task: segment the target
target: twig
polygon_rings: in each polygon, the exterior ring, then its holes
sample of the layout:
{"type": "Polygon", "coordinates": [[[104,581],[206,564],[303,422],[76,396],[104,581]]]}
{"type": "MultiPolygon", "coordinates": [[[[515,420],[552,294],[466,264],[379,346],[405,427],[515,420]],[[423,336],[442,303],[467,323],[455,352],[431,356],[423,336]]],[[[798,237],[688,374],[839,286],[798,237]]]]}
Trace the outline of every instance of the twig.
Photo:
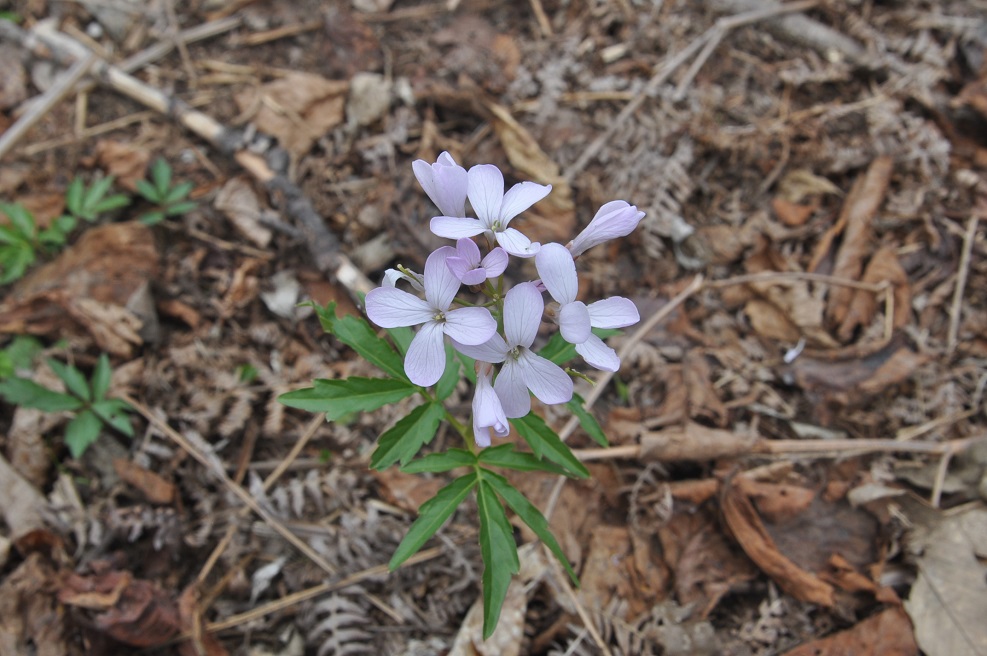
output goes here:
{"type": "Polygon", "coordinates": [[[719,280],[711,280],[705,284],[710,288],[720,288],[744,284],[763,282],[781,284],[788,282],[800,281],[817,282],[878,293],[886,290],[889,286],[888,282],[876,283],[868,283],[829,275],[806,272],[788,271],[780,272],[763,272],[741,275],[719,280]]]}
{"type": "Polygon", "coordinates": [[[963,243],[956,284],[951,305],[947,344],[947,354],[952,356],[957,346],[962,310],[962,302],[968,278],[974,239],[979,220],[979,213],[975,212],[968,221],[963,243]]]}
{"type": "Polygon", "coordinates": [[[556,579],[556,583],[565,590],[583,624],[604,656],[612,656],[612,653],[596,627],[585,607],[576,594],[568,577],[562,572],[559,564],[546,545],[542,545],[544,552],[556,579]]]}
{"type": "Polygon", "coordinates": [[[538,23],[543,36],[548,37],[553,36],[553,30],[550,22],[542,4],[541,0],[530,0],[530,5],[538,23]]]}
{"type": "MultiPolygon", "coordinates": [[[[31,108],[0,136],[0,160],[4,157],[19,140],[44,116],[58,103],[64,99],[72,90],[77,82],[86,75],[98,59],[93,53],[75,62],[68,71],[59,77],[55,84],[50,87],[31,108]]],[[[0,23],[10,23],[4,20],[0,23]]]]}

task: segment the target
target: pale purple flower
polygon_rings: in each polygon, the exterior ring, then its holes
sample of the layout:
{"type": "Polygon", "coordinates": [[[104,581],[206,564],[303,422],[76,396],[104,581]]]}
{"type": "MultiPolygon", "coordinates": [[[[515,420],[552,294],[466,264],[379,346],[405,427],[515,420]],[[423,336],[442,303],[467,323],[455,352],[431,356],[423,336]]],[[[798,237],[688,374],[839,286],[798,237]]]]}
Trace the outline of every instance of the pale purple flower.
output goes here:
{"type": "Polygon", "coordinates": [[[488,447],[491,443],[491,430],[496,437],[503,438],[509,434],[510,428],[500,400],[491,382],[493,373],[493,364],[484,362],[476,361],[477,381],[472,405],[473,415],[473,431],[475,443],[479,447],[488,447]]]}
{"type": "Polygon", "coordinates": [[[479,285],[489,278],[495,278],[501,275],[506,269],[509,259],[507,254],[501,247],[495,247],[481,260],[479,248],[471,238],[463,238],[457,240],[456,255],[446,258],[447,265],[456,277],[465,285],[479,285]]]}
{"type": "Polygon", "coordinates": [[[428,196],[443,215],[455,217],[465,217],[465,201],[467,196],[468,182],[467,171],[462,167],[458,165],[449,153],[444,151],[438,157],[434,164],[430,164],[423,160],[417,160],[412,163],[414,173],[420,184],[428,196]]]}
{"type": "Polygon", "coordinates": [[[538,251],[539,243],[533,243],[516,229],[508,227],[513,218],[547,196],[552,187],[531,182],[520,182],[504,193],[504,179],[500,170],[494,165],[475,165],[468,172],[468,196],[473,209],[478,218],[459,218],[454,215],[433,217],[430,224],[431,231],[438,236],[453,239],[472,237],[485,232],[496,241],[507,253],[520,257],[531,257],[538,251]]]}
{"type": "Polygon", "coordinates": [[[511,289],[505,296],[503,315],[505,339],[496,333],[483,344],[475,345],[466,345],[453,338],[453,346],[466,355],[482,362],[503,364],[494,384],[494,388],[507,417],[516,418],[526,416],[530,410],[529,390],[542,402],[548,404],[565,403],[572,399],[573,385],[571,378],[557,365],[533,352],[530,348],[536,337],[544,307],[542,296],[533,283],[522,283],[511,289]]]}
{"type": "Polygon", "coordinates": [[[578,279],[572,254],[560,244],[551,243],[542,247],[534,260],[542,283],[559,306],[557,321],[563,339],[572,344],[587,363],[598,369],[609,371],[618,371],[620,361],[614,350],[604,344],[602,340],[591,332],[591,328],[622,328],[636,323],[641,319],[634,302],[622,297],[612,297],[587,305],[576,299],[578,291],[578,279]]]}
{"type": "Polygon", "coordinates": [[[635,229],[645,214],[623,200],[617,200],[606,203],[602,206],[588,225],[567,246],[573,257],[577,257],[590,248],[608,240],[628,235],[635,229]]]}
{"type": "Polygon", "coordinates": [[[402,271],[397,269],[390,268],[385,271],[381,284],[384,287],[396,287],[398,280],[405,280],[409,282],[413,289],[419,292],[424,291],[421,281],[421,275],[407,270],[402,271]]]}
{"type": "Polygon", "coordinates": [[[405,371],[412,382],[422,386],[430,386],[437,382],[444,370],[446,359],[443,335],[447,335],[459,343],[476,345],[486,342],[496,331],[497,323],[486,308],[473,307],[449,309],[460,287],[460,283],[446,265],[446,258],[456,251],[450,247],[443,247],[433,252],[426,260],[423,284],[425,300],[395,287],[380,287],[370,291],[366,297],[367,316],[380,327],[390,328],[423,324],[409,346],[404,363],[405,371]]]}

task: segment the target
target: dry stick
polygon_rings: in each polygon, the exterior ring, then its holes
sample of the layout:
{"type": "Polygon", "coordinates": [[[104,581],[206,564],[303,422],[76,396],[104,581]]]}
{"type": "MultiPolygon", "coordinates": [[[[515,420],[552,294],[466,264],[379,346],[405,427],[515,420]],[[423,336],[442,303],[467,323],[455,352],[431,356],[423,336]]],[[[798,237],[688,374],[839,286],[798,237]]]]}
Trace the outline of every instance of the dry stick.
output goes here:
{"type": "Polygon", "coordinates": [[[553,35],[553,30],[551,24],[540,0],[530,0],[531,7],[544,37],[549,37],[553,35]]]}
{"type": "Polygon", "coordinates": [[[979,220],[979,214],[975,213],[969,219],[965,233],[956,285],[951,305],[947,345],[947,354],[952,355],[957,347],[959,330],[962,311],[962,301],[968,277],[975,234],[979,220]]]}
{"type": "MultiPolygon", "coordinates": [[[[0,136],[0,160],[4,157],[19,140],[44,116],[58,103],[70,94],[76,83],[85,75],[96,62],[97,58],[93,53],[88,56],[75,62],[67,72],[60,76],[56,83],[51,87],[32,105],[28,111],[0,136]]],[[[0,23],[9,23],[3,19],[0,23]]]]}
{"type": "Polygon", "coordinates": [[[662,63],[658,69],[642,90],[622,109],[606,130],[595,139],[565,172],[564,177],[571,182],[588,164],[612,138],[615,133],[629,117],[639,109],[677,69],[712,41],[722,39],[724,34],[732,29],[787,13],[801,11],[816,4],[816,0],[809,0],[745,13],[720,19],[682,50],[662,63]]]}
{"type": "MultiPolygon", "coordinates": [[[[296,185],[272,170],[263,158],[241,148],[242,134],[224,126],[209,116],[192,108],[186,103],[136,79],[101,59],[97,59],[93,65],[93,70],[103,84],[166,116],[173,118],[194,133],[206,140],[225,154],[230,155],[273,194],[281,197],[285,213],[299,224],[312,257],[318,269],[333,276],[337,281],[348,289],[356,300],[375,286],[341,250],[338,240],[326,227],[321,217],[296,185]]],[[[38,25],[35,32],[27,33],[8,21],[0,21],[0,36],[14,40],[41,56],[48,57],[65,64],[85,57],[91,53],[79,43],[56,31],[50,25],[38,25]]]]}

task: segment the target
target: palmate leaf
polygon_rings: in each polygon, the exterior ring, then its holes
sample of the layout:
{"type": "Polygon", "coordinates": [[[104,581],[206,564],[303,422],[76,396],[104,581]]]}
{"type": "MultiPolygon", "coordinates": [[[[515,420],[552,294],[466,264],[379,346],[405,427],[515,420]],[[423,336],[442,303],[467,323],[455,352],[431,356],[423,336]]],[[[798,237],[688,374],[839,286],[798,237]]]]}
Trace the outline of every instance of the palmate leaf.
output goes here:
{"type": "Polygon", "coordinates": [[[366,360],[394,378],[408,382],[404,369],[403,359],[386,340],[377,336],[376,332],[366,320],[348,315],[336,317],[336,302],[331,302],[324,307],[312,304],[324,330],[352,348],[366,360]]]}
{"type": "Polygon", "coordinates": [[[589,472],[553,430],[539,417],[532,412],[524,417],[509,420],[522,438],[528,443],[535,455],[539,458],[546,458],[561,466],[569,476],[580,478],[589,478],[589,472]]]}
{"type": "Polygon", "coordinates": [[[282,395],[277,399],[281,404],[313,412],[325,412],[328,420],[335,420],[353,412],[374,410],[386,404],[398,401],[416,392],[420,389],[406,381],[387,378],[373,378],[351,377],[346,379],[334,380],[318,379],[314,381],[314,387],[300,389],[282,395]]]}
{"type": "Polygon", "coordinates": [[[578,419],[585,432],[598,444],[602,447],[608,447],[609,443],[602,428],[595,418],[584,406],[584,400],[578,394],[574,394],[572,398],[566,405],[578,419]]]}
{"type": "Polygon", "coordinates": [[[91,400],[91,394],[88,382],[83,374],[73,366],[54,359],[48,359],[49,366],[54,372],[63,382],[70,393],[87,402],[91,400]]]}
{"type": "Polygon", "coordinates": [[[505,512],[495,491],[484,478],[480,478],[477,488],[477,502],[480,525],[479,538],[484,566],[482,580],[484,607],[484,618],[483,635],[484,639],[489,638],[495,630],[512,577],[519,572],[520,565],[512,529],[505,512]]]}
{"type": "Polygon", "coordinates": [[[418,452],[424,444],[430,442],[435,435],[439,425],[445,414],[445,408],[439,403],[425,403],[415,408],[406,416],[400,420],[379,438],[378,445],[371,458],[370,465],[373,469],[381,470],[399,461],[406,465],[418,452]]]}
{"type": "Polygon", "coordinates": [[[510,443],[484,449],[478,456],[477,461],[485,465],[521,471],[545,471],[561,475],[567,475],[566,471],[551,461],[543,460],[530,453],[516,451],[513,444],[510,443]]]}
{"type": "Polygon", "coordinates": [[[477,483],[477,473],[473,471],[466,475],[458,478],[439,490],[434,497],[421,505],[418,518],[412,525],[389,562],[389,568],[392,572],[422,547],[449,518],[477,483]]]}
{"type": "Polygon", "coordinates": [[[66,427],[64,439],[72,457],[79,458],[91,444],[95,442],[99,435],[103,424],[92,410],[84,410],[76,415],[66,427]]]}
{"type": "Polygon", "coordinates": [[[98,402],[104,400],[109,389],[112,372],[107,354],[101,354],[93,371],[91,384],[93,395],[93,400],[98,402]]]}
{"type": "Polygon", "coordinates": [[[34,382],[20,377],[10,377],[0,382],[0,395],[10,404],[37,409],[47,412],[55,412],[69,410],[78,410],[86,404],[80,399],[71,395],[53,391],[34,382]]]}
{"type": "Polygon", "coordinates": [[[532,530],[538,537],[552,552],[566,570],[575,586],[579,586],[579,581],[576,574],[561,548],[551,532],[548,522],[536,506],[529,501],[522,493],[510,484],[506,478],[488,470],[482,470],[483,481],[489,484],[507,504],[532,530]]]}
{"type": "Polygon", "coordinates": [[[401,467],[402,471],[408,473],[419,473],[428,472],[435,473],[448,471],[456,468],[475,465],[477,461],[477,456],[463,449],[453,449],[444,452],[430,454],[419,459],[412,461],[401,467]]]}

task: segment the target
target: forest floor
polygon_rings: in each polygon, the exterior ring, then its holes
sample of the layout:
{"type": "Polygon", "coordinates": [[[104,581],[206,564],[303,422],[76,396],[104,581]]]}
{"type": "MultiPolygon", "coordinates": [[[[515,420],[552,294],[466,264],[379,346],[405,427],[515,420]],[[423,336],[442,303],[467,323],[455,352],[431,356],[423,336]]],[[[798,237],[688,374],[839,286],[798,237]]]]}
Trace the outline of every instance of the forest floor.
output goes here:
{"type": "MultiPolygon", "coordinates": [[[[63,438],[73,414],[1,404],[0,654],[669,654],[914,654],[987,655],[987,414],[987,1],[685,0],[341,0],[263,1],[15,0],[0,4],[0,200],[25,206],[43,229],[63,215],[70,182],[114,177],[112,191],[136,199],[72,230],[64,248],[43,251],[24,277],[0,288],[0,345],[21,376],[55,390],[60,383],[47,359],[71,362],[88,376],[105,352],[113,368],[108,395],[130,401],[133,439],[108,429],[76,459],[63,438]],[[636,301],[643,321],[610,341],[624,359],[618,374],[576,383],[612,445],[602,450],[578,429],[566,438],[594,474],[587,482],[534,473],[511,478],[551,519],[551,527],[582,580],[576,589],[518,523],[523,567],[493,638],[479,640],[480,559],[475,506],[465,505],[414,560],[391,574],[385,565],[424,502],[447,480],[367,468],[376,438],[401,415],[388,409],[331,422],[277,404],[278,395],[324,379],[371,372],[347,347],[322,331],[308,299],[356,315],[358,299],[396,262],[417,270],[442,241],[427,230],[434,209],[413,176],[411,163],[444,151],[465,166],[493,163],[513,182],[551,183],[554,192],[516,221],[536,242],[568,242],[604,202],[622,198],[647,213],[636,233],[580,257],[586,299],[621,295],[636,301]],[[137,193],[158,158],[169,164],[174,183],[189,182],[195,207],[150,226],[135,220],[152,206],[137,193]],[[70,66],[80,82],[59,83],[70,66]]],[[[464,382],[452,396],[466,420],[473,392],[464,382]]],[[[537,405],[547,422],[561,431],[567,415],[537,405]]],[[[534,277],[527,263],[507,270],[511,283],[534,277]]],[[[435,447],[455,444],[442,432],[435,447]]]]}

